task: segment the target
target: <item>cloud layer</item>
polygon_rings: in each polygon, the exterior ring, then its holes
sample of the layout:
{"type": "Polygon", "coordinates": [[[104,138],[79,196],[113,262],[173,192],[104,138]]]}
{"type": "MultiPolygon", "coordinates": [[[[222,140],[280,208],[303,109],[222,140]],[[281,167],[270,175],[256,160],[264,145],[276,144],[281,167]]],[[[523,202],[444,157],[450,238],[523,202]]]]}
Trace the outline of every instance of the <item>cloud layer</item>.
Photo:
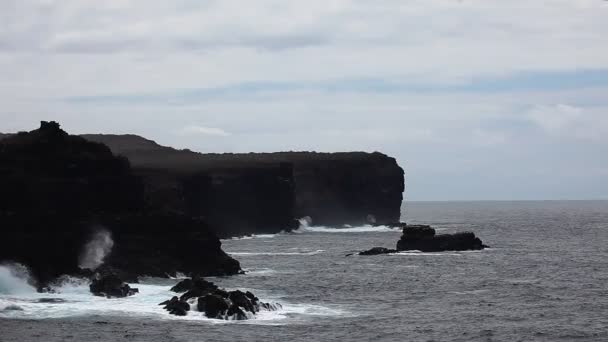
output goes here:
{"type": "Polygon", "coordinates": [[[1,131],[31,129],[38,120],[56,118],[70,131],[138,133],[168,145],[205,151],[342,150],[380,150],[396,156],[407,170],[408,199],[451,199],[608,198],[608,161],[604,156],[608,147],[608,43],[608,2],[597,0],[490,1],[486,0],[312,0],[307,2],[206,0],[146,1],[8,0],[0,3],[0,109],[1,131]]]}

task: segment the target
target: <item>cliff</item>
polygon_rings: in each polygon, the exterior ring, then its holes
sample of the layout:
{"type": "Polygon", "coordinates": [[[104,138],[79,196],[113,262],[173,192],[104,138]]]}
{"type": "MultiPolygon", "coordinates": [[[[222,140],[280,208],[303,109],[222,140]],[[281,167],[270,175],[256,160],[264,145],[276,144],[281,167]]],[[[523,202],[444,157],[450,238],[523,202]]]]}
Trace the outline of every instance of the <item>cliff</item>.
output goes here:
{"type": "Polygon", "coordinates": [[[204,154],[162,146],[150,140],[134,135],[85,135],[85,139],[106,144],[114,153],[125,156],[129,159],[137,174],[143,175],[150,197],[163,198],[161,193],[183,199],[183,204],[176,200],[168,201],[176,204],[173,209],[193,215],[207,216],[222,236],[229,236],[241,233],[276,232],[293,226],[293,218],[311,216],[314,225],[358,225],[368,223],[386,223],[399,221],[404,183],[404,172],[395,159],[379,153],[350,152],[346,153],[286,152],[277,153],[219,154],[204,154]]]}
{"type": "Polygon", "coordinates": [[[114,242],[105,265],[136,275],[152,275],[163,276],[180,272],[202,275],[216,275],[233,274],[240,271],[239,263],[222,252],[220,241],[203,221],[174,213],[166,213],[147,201],[142,178],[133,173],[128,160],[114,155],[107,146],[64,133],[56,123],[43,122],[38,130],[4,137],[0,143],[0,262],[13,261],[27,264],[42,284],[62,274],[78,273],[88,242],[100,231],[109,231],[114,242]]]}

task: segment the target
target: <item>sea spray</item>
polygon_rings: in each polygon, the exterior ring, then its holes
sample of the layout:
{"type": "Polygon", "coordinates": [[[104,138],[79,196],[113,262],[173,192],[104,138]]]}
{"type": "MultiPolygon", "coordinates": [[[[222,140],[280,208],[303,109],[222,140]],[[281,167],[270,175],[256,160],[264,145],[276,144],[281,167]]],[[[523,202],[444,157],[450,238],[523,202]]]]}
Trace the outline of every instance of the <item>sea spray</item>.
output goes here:
{"type": "Polygon", "coordinates": [[[7,294],[11,295],[22,294],[35,293],[36,291],[35,287],[30,284],[34,282],[26,266],[16,263],[12,263],[10,264],[4,264],[0,265],[0,294],[7,294]]]}
{"type": "Polygon", "coordinates": [[[304,216],[306,217],[303,217],[298,220],[300,224],[300,227],[304,227],[304,228],[308,227],[312,225],[312,217],[308,216],[304,216]]]}
{"type": "Polygon", "coordinates": [[[94,270],[103,264],[105,258],[111,251],[114,244],[111,234],[108,230],[99,227],[93,235],[90,241],[86,244],[79,260],[79,268],[94,270]]]}

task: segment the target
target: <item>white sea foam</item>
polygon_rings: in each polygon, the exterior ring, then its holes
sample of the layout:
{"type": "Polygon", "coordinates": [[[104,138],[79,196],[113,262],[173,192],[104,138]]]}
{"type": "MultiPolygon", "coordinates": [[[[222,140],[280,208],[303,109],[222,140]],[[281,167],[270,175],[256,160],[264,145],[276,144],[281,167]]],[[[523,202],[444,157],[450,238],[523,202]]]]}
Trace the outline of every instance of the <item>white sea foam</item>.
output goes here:
{"type": "Polygon", "coordinates": [[[403,252],[392,253],[387,255],[413,256],[462,256],[462,254],[457,253],[437,252],[430,252],[410,251],[401,251],[403,252]]]}
{"type": "Polygon", "coordinates": [[[277,235],[284,234],[284,232],[280,232],[282,233],[272,234],[254,234],[245,236],[237,237],[233,237],[228,240],[241,240],[260,239],[268,239],[276,237],[277,235]]]}
{"type": "Polygon", "coordinates": [[[260,255],[273,256],[282,256],[301,255],[305,256],[310,255],[314,255],[319,254],[325,252],[325,250],[317,250],[316,251],[312,251],[290,252],[228,252],[228,254],[242,256],[256,256],[260,255]]]}
{"type": "Polygon", "coordinates": [[[398,228],[393,228],[386,226],[378,226],[364,225],[366,226],[350,227],[345,227],[341,228],[321,226],[317,226],[301,227],[294,232],[299,233],[311,232],[314,233],[356,233],[379,232],[398,232],[401,230],[398,228]]]}
{"type": "Polygon", "coordinates": [[[31,280],[30,274],[26,267],[20,264],[15,263],[13,264],[6,264],[0,265],[0,295],[14,295],[35,293],[36,289],[30,284],[31,280]]]}
{"type": "MultiPolygon", "coordinates": [[[[130,284],[139,289],[139,293],[131,297],[110,299],[94,296],[90,292],[86,281],[72,279],[55,288],[56,293],[38,293],[34,291],[25,293],[5,294],[0,294],[0,317],[32,319],[60,318],[97,315],[102,316],[121,316],[176,320],[185,320],[205,322],[215,324],[237,323],[242,324],[278,324],[295,316],[327,316],[340,315],[342,311],[317,305],[292,304],[280,298],[281,307],[274,311],[261,311],[246,321],[227,321],[207,318],[203,313],[197,311],[195,299],[191,300],[191,309],[186,316],[182,317],[171,315],[157,304],[170,298],[176,294],[169,290],[174,283],[161,285],[145,284],[130,284]]],[[[275,297],[266,298],[260,294],[260,301],[276,304],[275,297]]],[[[265,291],[254,290],[259,294],[265,291]]]]}

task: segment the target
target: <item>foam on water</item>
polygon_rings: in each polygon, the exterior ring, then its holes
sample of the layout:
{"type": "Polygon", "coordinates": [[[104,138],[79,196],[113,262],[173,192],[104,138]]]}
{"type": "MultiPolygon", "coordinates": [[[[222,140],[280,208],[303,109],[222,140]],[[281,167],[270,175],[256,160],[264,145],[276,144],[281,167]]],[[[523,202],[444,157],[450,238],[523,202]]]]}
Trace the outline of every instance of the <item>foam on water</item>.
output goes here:
{"type": "Polygon", "coordinates": [[[14,295],[35,293],[36,289],[28,282],[30,278],[28,270],[25,266],[18,264],[5,264],[0,266],[0,295],[14,295]]]}
{"type": "Polygon", "coordinates": [[[227,252],[232,255],[243,256],[259,256],[263,255],[268,256],[289,256],[298,255],[307,256],[319,254],[325,252],[324,250],[318,250],[314,251],[291,252],[227,252]]]}
{"type": "Polygon", "coordinates": [[[336,228],[332,227],[320,226],[312,226],[306,227],[302,226],[295,231],[295,233],[304,233],[308,232],[317,233],[354,233],[387,232],[398,232],[402,230],[399,228],[393,228],[386,226],[378,226],[364,225],[366,226],[350,227],[336,228]]]}
{"type": "MultiPolygon", "coordinates": [[[[293,304],[287,302],[282,299],[276,311],[262,311],[254,315],[250,315],[250,320],[241,321],[210,319],[196,309],[196,299],[191,300],[191,309],[187,316],[181,317],[171,315],[158,304],[174,296],[170,288],[176,283],[174,279],[169,285],[167,279],[160,281],[150,278],[150,283],[130,284],[131,286],[139,289],[139,293],[131,297],[109,299],[92,295],[89,290],[89,281],[84,279],[72,278],[65,277],[62,283],[52,288],[53,293],[37,293],[34,288],[23,287],[27,284],[22,278],[15,278],[4,265],[0,270],[1,280],[13,279],[2,284],[10,284],[10,289],[23,289],[19,291],[1,292],[0,297],[0,318],[35,319],[59,318],[92,316],[122,316],[160,319],[197,321],[218,324],[232,323],[259,324],[282,324],[277,322],[287,320],[297,316],[324,316],[339,315],[340,311],[330,309],[322,306],[293,304]]],[[[267,298],[260,297],[261,301],[276,305],[274,296],[267,298]]],[[[260,270],[260,272],[274,272],[271,270],[260,270]]]]}

